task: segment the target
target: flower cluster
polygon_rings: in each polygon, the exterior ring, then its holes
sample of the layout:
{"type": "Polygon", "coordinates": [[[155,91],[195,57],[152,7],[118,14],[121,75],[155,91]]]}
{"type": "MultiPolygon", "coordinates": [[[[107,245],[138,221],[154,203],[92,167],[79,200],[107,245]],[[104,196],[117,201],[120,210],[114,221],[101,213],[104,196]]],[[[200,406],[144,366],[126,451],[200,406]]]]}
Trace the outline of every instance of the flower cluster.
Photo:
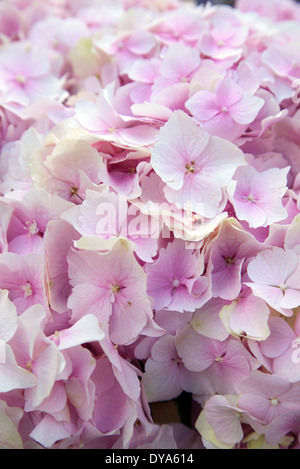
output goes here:
{"type": "Polygon", "coordinates": [[[300,112],[297,86],[300,79],[300,6],[291,0],[239,1],[235,7],[191,4],[174,0],[2,0],[0,10],[0,446],[7,448],[90,448],[109,449],[300,448],[300,112]],[[184,420],[162,421],[153,417],[154,405],[178,400],[182,396],[190,396],[184,420]]]}

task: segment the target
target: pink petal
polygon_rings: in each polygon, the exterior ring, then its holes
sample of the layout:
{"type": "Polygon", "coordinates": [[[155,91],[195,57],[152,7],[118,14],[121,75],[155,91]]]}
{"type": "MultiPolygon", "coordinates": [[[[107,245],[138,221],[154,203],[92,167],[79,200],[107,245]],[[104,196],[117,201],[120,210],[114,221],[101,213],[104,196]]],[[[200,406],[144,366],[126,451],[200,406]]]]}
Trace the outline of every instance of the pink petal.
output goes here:
{"type": "Polygon", "coordinates": [[[264,100],[258,97],[250,95],[244,95],[241,100],[230,107],[230,115],[235,122],[242,125],[247,125],[254,121],[263,105],[264,105],[264,100]]]}
{"type": "Polygon", "coordinates": [[[204,122],[209,120],[220,114],[221,108],[222,107],[218,101],[216,97],[212,92],[201,90],[194,94],[185,104],[186,107],[197,120],[201,122],[204,122]]]}
{"type": "Polygon", "coordinates": [[[148,402],[155,402],[169,400],[177,397],[182,391],[178,377],[179,372],[178,365],[174,362],[157,362],[150,358],[146,361],[145,372],[142,381],[147,396],[148,402]]]}
{"type": "Polygon", "coordinates": [[[218,100],[221,104],[222,107],[230,108],[240,102],[242,98],[243,94],[243,90],[230,78],[226,78],[217,83],[217,88],[216,93],[218,100]]]}

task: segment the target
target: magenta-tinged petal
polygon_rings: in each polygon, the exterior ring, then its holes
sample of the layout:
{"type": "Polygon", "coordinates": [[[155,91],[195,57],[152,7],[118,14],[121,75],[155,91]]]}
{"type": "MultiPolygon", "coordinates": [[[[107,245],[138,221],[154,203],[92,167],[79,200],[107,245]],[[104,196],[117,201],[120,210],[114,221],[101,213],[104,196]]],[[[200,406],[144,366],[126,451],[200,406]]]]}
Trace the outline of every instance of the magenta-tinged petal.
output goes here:
{"type": "Polygon", "coordinates": [[[212,289],[214,297],[219,297],[226,300],[231,300],[235,299],[238,295],[241,289],[241,272],[243,261],[242,259],[236,261],[234,265],[226,265],[226,261],[223,261],[223,268],[217,268],[218,266],[214,267],[212,275],[212,289]]]}
{"type": "Polygon", "coordinates": [[[128,398],[124,393],[120,385],[114,376],[111,365],[106,358],[97,360],[96,367],[92,376],[93,380],[96,384],[96,392],[97,398],[94,413],[94,420],[97,427],[100,431],[104,433],[116,430],[122,427],[128,418],[131,410],[131,406],[128,398]],[[115,403],[116,399],[120,403],[116,409],[115,403]]]}

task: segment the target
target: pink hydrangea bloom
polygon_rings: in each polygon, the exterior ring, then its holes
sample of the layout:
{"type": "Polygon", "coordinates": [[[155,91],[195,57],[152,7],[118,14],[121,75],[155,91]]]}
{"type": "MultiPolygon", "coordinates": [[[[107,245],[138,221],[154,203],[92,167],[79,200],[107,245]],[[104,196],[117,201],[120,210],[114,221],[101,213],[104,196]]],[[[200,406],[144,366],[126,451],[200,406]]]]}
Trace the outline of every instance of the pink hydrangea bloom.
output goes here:
{"type": "Polygon", "coordinates": [[[292,309],[299,306],[299,260],[297,255],[294,251],[277,247],[260,252],[249,264],[247,271],[249,276],[253,283],[245,282],[252,290],[255,295],[263,299],[272,307],[285,316],[291,316],[293,313],[292,309]]]}
{"type": "Polygon", "coordinates": [[[241,220],[245,220],[251,228],[255,228],[268,226],[272,224],[286,219],[288,214],[282,203],[282,199],[286,192],[287,188],[286,184],[289,168],[272,168],[259,172],[255,170],[252,166],[248,165],[246,169],[242,168],[238,168],[235,175],[236,183],[234,189],[229,189],[230,197],[237,216],[241,220]]]}
{"type": "Polygon", "coordinates": [[[211,242],[207,244],[207,250],[209,250],[209,257],[207,270],[211,279],[213,297],[219,297],[226,300],[234,300],[240,293],[242,286],[242,276],[246,269],[244,265],[246,259],[255,255],[261,248],[254,236],[243,230],[241,225],[237,224],[234,219],[226,219],[220,225],[217,235],[211,242]]]}
{"type": "Polygon", "coordinates": [[[210,91],[201,90],[194,94],[186,103],[186,107],[201,126],[212,135],[218,136],[228,140],[234,140],[244,133],[250,123],[254,121],[264,103],[262,98],[245,93],[239,85],[229,78],[225,78],[216,85],[216,90],[215,94],[210,91]]]}
{"type": "MultiPolygon", "coordinates": [[[[253,427],[259,429],[261,428],[260,422],[250,416],[249,413],[239,407],[237,401],[236,396],[232,395],[226,396],[220,395],[216,395],[211,397],[206,403],[203,410],[203,414],[213,429],[216,438],[224,444],[232,447],[237,443],[241,442],[244,434],[242,427],[242,424],[249,424],[253,427]]],[[[200,418],[196,424],[200,431],[203,424],[200,418]]]]}
{"type": "Polygon", "coordinates": [[[239,402],[239,407],[246,411],[254,417],[267,424],[273,421],[277,416],[293,410],[299,411],[300,402],[299,395],[299,382],[294,384],[276,375],[271,375],[258,371],[254,371],[249,378],[242,383],[240,389],[239,402]]]}
{"type": "Polygon", "coordinates": [[[198,333],[189,325],[186,325],[178,335],[176,342],[177,351],[187,369],[191,371],[202,372],[204,381],[208,387],[207,392],[220,393],[232,393],[237,392],[242,381],[250,375],[251,370],[258,366],[253,358],[241,343],[229,337],[223,341],[208,338],[198,333]]]}
{"type": "Polygon", "coordinates": [[[181,240],[176,240],[168,244],[166,249],[161,248],[159,258],[152,264],[147,265],[146,270],[148,277],[147,290],[149,295],[154,299],[155,307],[157,310],[164,308],[173,309],[180,312],[189,311],[194,311],[208,301],[211,297],[209,282],[208,278],[202,274],[201,262],[192,250],[186,249],[185,243],[181,240]]]}
{"type": "Polygon", "coordinates": [[[0,59],[0,87],[4,94],[4,103],[9,109],[18,114],[19,109],[23,109],[32,104],[34,100],[41,99],[46,96],[50,99],[58,99],[62,91],[62,87],[58,78],[51,74],[51,64],[49,59],[45,53],[42,57],[37,47],[32,47],[30,43],[24,42],[12,42],[9,46],[1,50],[0,59]]]}
{"type": "Polygon", "coordinates": [[[23,314],[25,310],[34,305],[39,304],[43,305],[47,310],[48,308],[44,278],[43,263],[41,254],[32,253],[25,255],[21,255],[9,252],[2,255],[0,259],[0,288],[9,290],[9,298],[15,305],[19,314],[23,314]]]}
{"type": "Polygon", "coordinates": [[[142,380],[143,385],[145,389],[148,401],[151,402],[170,400],[179,396],[183,390],[196,392],[197,386],[197,381],[199,388],[201,383],[199,374],[190,371],[185,368],[176,350],[175,336],[169,335],[165,335],[156,342],[152,348],[151,355],[148,359],[145,365],[145,373],[142,380]]]}
{"type": "Polygon", "coordinates": [[[68,306],[72,311],[72,319],[76,320],[83,316],[88,311],[98,317],[100,324],[104,325],[109,324],[109,334],[114,343],[119,344],[129,343],[135,339],[143,330],[152,316],[151,302],[146,293],[146,278],[142,269],[135,260],[131,251],[119,243],[110,251],[105,254],[86,251],[76,252],[69,251],[68,258],[70,282],[73,288],[68,300],[68,306]]]}
{"type": "Polygon", "coordinates": [[[103,165],[103,161],[97,150],[84,140],[72,138],[60,141],[54,147],[50,146],[50,151],[47,147],[47,153],[38,151],[33,154],[30,165],[31,176],[35,183],[36,188],[43,189],[53,195],[58,195],[68,201],[76,203],[81,203],[85,196],[86,190],[101,182],[98,174],[103,165]]]}
{"type": "Polygon", "coordinates": [[[223,196],[222,190],[231,180],[237,167],[244,163],[243,155],[239,149],[230,142],[222,140],[217,137],[212,137],[198,126],[190,117],[181,111],[176,111],[165,126],[161,129],[155,145],[152,151],[151,162],[154,170],[166,184],[165,193],[167,200],[182,207],[189,202],[192,210],[201,215],[212,218],[216,215],[223,196]]]}
{"type": "Polygon", "coordinates": [[[247,24],[243,24],[237,10],[228,9],[228,8],[221,7],[213,12],[210,23],[210,29],[202,36],[199,47],[202,53],[217,60],[232,59],[236,62],[240,57],[245,43],[249,33],[249,28],[247,24]]]}
{"type": "Polygon", "coordinates": [[[234,336],[246,337],[257,341],[262,341],[266,340],[270,333],[269,323],[270,310],[265,301],[258,297],[254,296],[249,288],[243,286],[240,295],[229,305],[225,305],[220,312],[220,317],[227,331],[234,336]]]}
{"type": "Polygon", "coordinates": [[[118,113],[114,107],[114,103],[111,102],[112,96],[111,97],[113,87],[110,85],[98,94],[96,102],[80,99],[76,100],[75,115],[77,120],[82,127],[88,131],[108,141],[115,141],[124,145],[149,145],[153,143],[156,133],[156,129],[146,124],[140,122],[133,117],[123,116],[118,113]]]}
{"type": "Polygon", "coordinates": [[[32,252],[43,252],[43,236],[50,220],[58,219],[63,212],[69,208],[72,204],[57,196],[52,197],[47,191],[32,190],[26,193],[22,201],[12,200],[8,205],[13,208],[12,216],[7,231],[7,235],[8,251],[20,254],[26,254],[32,252]]]}

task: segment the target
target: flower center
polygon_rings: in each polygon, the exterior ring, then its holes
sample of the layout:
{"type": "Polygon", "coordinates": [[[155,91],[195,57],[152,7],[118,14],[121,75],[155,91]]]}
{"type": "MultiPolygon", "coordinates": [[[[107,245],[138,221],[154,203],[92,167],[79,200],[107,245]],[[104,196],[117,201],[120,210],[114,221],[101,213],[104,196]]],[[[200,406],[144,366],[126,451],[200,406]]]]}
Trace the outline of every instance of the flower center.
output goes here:
{"type": "Polygon", "coordinates": [[[218,355],[215,359],[215,362],[222,362],[222,361],[226,354],[226,352],[222,353],[219,357],[218,355]]]}
{"type": "Polygon", "coordinates": [[[270,400],[271,404],[275,406],[276,405],[279,403],[278,399],[274,397],[275,398],[271,398],[270,400]]]}
{"type": "Polygon", "coordinates": [[[235,261],[234,257],[230,256],[225,256],[227,257],[223,257],[225,261],[226,265],[235,265],[235,261]]]}
{"type": "Polygon", "coordinates": [[[33,293],[31,285],[28,281],[26,284],[21,286],[20,288],[24,291],[24,296],[25,298],[32,295],[33,293]]]}
{"type": "Polygon", "coordinates": [[[179,356],[175,356],[177,357],[172,358],[172,361],[176,363],[178,367],[179,365],[180,367],[181,362],[182,364],[182,360],[179,356]]]}
{"type": "Polygon", "coordinates": [[[25,76],[22,74],[18,74],[17,76],[16,74],[15,80],[20,84],[25,84],[27,80],[26,76],[25,76]]]}
{"type": "Polygon", "coordinates": [[[176,289],[180,284],[180,281],[178,279],[174,279],[173,284],[173,285],[176,289]]]}
{"type": "Polygon", "coordinates": [[[229,110],[228,109],[226,106],[224,106],[221,108],[221,112],[224,113],[228,113],[229,110]]]}
{"type": "Polygon", "coordinates": [[[27,369],[31,372],[32,370],[32,361],[30,360],[25,364],[27,365],[25,365],[27,369]]]}
{"type": "Polygon", "coordinates": [[[128,170],[130,174],[136,174],[137,172],[136,168],[134,167],[130,167],[128,170]]]}
{"type": "Polygon", "coordinates": [[[255,204],[256,203],[255,196],[254,198],[253,194],[249,194],[249,195],[244,197],[246,200],[251,202],[255,204]]]}
{"type": "Polygon", "coordinates": [[[70,194],[73,196],[77,195],[79,188],[78,188],[74,186],[70,187],[70,194]]]}
{"type": "Polygon", "coordinates": [[[187,163],[185,166],[185,167],[187,171],[187,172],[194,173],[195,171],[195,162],[193,161],[190,162],[192,163],[187,163]]]}
{"type": "Polygon", "coordinates": [[[110,298],[110,302],[113,303],[115,302],[116,298],[116,293],[119,293],[121,291],[121,287],[119,285],[116,284],[112,285],[112,286],[110,290],[111,293],[110,298]]]}
{"type": "Polygon", "coordinates": [[[38,233],[39,231],[37,224],[35,220],[31,221],[28,221],[24,224],[27,225],[23,228],[28,231],[28,237],[29,237],[38,233]]]}

